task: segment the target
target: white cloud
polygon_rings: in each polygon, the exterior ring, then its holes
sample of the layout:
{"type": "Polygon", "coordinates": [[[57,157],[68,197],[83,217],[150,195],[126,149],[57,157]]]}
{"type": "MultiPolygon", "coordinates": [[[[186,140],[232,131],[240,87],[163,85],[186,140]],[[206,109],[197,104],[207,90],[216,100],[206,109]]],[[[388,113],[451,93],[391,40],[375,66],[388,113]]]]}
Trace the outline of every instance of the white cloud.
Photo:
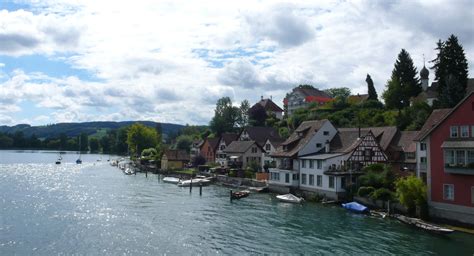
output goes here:
{"type": "MultiPolygon", "coordinates": [[[[445,39],[452,33],[457,35],[464,47],[472,75],[474,63],[473,16],[474,3],[470,1],[394,1],[386,2],[360,1],[294,1],[290,4],[278,1],[239,2],[221,1],[192,2],[186,1],[116,1],[112,4],[106,1],[66,0],[32,1],[32,9],[0,12],[0,55],[17,56],[36,54],[63,61],[73,68],[85,70],[97,79],[91,82],[79,76],[66,76],[20,71],[7,72],[2,68],[11,64],[2,60],[0,75],[0,97],[2,120],[18,122],[16,114],[27,110],[20,107],[21,102],[30,101],[39,109],[48,109],[51,113],[49,122],[67,121],[144,119],[168,122],[206,124],[212,116],[215,103],[219,97],[229,96],[237,103],[244,99],[254,102],[262,96],[271,96],[279,105],[287,91],[299,84],[312,84],[323,89],[330,87],[350,87],[354,93],[366,93],[365,76],[370,73],[380,96],[393,67],[394,60],[402,47],[408,50],[418,68],[422,67],[424,53],[428,60],[435,57],[434,46],[438,38],[445,39]]],[[[35,122],[41,123],[46,118],[39,118],[35,122]]]]}

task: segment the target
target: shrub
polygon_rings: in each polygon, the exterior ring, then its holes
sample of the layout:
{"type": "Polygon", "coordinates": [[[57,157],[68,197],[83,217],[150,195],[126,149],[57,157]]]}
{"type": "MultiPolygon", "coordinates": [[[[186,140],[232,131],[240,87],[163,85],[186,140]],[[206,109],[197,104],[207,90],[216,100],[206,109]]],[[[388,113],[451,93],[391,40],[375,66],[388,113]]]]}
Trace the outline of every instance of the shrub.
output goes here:
{"type": "Polygon", "coordinates": [[[372,193],[371,198],[377,200],[381,200],[385,201],[392,200],[393,198],[393,191],[392,193],[389,189],[383,188],[379,188],[372,193]]]}
{"type": "Polygon", "coordinates": [[[235,169],[231,169],[229,172],[228,176],[231,177],[236,177],[236,173],[237,174],[235,169]]]}
{"type": "Polygon", "coordinates": [[[252,179],[254,174],[255,173],[249,170],[246,170],[244,173],[245,178],[247,178],[252,179]]]}
{"type": "Polygon", "coordinates": [[[358,195],[362,197],[366,197],[371,195],[375,190],[374,187],[369,186],[367,187],[360,187],[358,191],[358,195]]]}
{"type": "Polygon", "coordinates": [[[405,206],[410,214],[413,214],[416,209],[416,206],[422,207],[426,205],[427,195],[427,190],[426,186],[421,179],[420,179],[412,175],[405,178],[401,178],[397,180],[395,185],[396,187],[396,195],[401,204],[405,206]]]}

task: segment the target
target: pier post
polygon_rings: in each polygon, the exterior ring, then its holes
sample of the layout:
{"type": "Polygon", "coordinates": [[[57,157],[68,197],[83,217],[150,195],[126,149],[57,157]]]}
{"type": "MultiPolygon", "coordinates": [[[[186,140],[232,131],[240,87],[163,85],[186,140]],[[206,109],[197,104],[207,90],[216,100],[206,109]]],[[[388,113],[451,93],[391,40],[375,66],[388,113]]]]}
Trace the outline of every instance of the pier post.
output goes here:
{"type": "Polygon", "coordinates": [[[233,199],[232,196],[233,192],[234,191],[230,190],[230,199],[231,203],[233,199]]]}
{"type": "Polygon", "coordinates": [[[192,178],[190,184],[190,188],[189,192],[191,193],[192,191],[192,187],[193,183],[192,182],[192,178]]]}
{"type": "Polygon", "coordinates": [[[148,172],[145,168],[145,173],[147,179],[147,174],[148,172]]]}
{"type": "Polygon", "coordinates": [[[199,193],[201,197],[202,195],[202,184],[200,181],[199,186],[199,193]]]}

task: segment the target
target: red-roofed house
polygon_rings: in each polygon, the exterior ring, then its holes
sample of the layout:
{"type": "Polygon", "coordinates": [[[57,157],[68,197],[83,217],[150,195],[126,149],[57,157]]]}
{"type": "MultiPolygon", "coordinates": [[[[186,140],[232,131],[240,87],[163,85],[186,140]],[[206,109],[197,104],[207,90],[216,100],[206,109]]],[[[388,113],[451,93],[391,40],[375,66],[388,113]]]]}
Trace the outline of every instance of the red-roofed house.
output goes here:
{"type": "Polygon", "coordinates": [[[217,149],[219,142],[220,138],[206,138],[201,146],[199,151],[202,157],[203,156],[205,158],[207,163],[213,163],[215,162],[217,149]]]}
{"type": "Polygon", "coordinates": [[[263,96],[262,96],[260,101],[258,102],[253,106],[251,107],[253,108],[258,104],[262,106],[268,114],[272,114],[275,115],[276,118],[281,119],[283,118],[283,109],[282,109],[271,100],[273,99],[264,99],[263,96]]]}
{"type": "Polygon", "coordinates": [[[474,92],[470,92],[458,105],[451,109],[447,109],[435,110],[428,119],[415,139],[417,142],[417,149],[424,152],[426,156],[426,161],[422,161],[418,167],[418,175],[426,180],[428,187],[428,202],[430,215],[433,217],[471,224],[474,225],[474,92]]]}
{"type": "Polygon", "coordinates": [[[285,106],[287,110],[287,115],[292,115],[295,110],[300,108],[307,107],[311,103],[316,103],[322,105],[333,100],[326,92],[307,86],[298,86],[291,91],[283,101],[285,106]]]}

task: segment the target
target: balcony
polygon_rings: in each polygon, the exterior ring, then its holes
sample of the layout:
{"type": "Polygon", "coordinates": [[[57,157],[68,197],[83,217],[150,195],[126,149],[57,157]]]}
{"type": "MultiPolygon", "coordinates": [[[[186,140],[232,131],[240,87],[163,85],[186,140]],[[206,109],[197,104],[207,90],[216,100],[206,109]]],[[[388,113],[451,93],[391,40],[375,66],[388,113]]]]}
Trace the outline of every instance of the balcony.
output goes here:
{"type": "Polygon", "coordinates": [[[470,163],[472,164],[464,165],[460,165],[446,164],[444,169],[445,173],[455,174],[470,175],[474,175],[474,163],[470,163]]]}

